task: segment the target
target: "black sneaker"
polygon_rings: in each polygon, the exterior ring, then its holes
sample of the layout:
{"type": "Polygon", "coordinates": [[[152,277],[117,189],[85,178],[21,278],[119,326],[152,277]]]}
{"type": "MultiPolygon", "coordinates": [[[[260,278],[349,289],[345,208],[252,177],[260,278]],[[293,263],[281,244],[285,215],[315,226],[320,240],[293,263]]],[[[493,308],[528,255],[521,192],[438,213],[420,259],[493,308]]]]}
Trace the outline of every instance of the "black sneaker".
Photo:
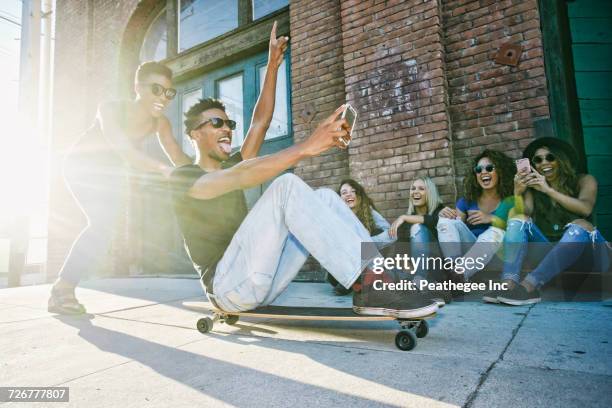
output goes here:
{"type": "Polygon", "coordinates": [[[442,291],[434,290],[429,290],[425,289],[418,292],[424,297],[427,298],[436,303],[439,308],[441,308],[445,306],[447,302],[446,301],[446,293],[442,291]]]}
{"type": "Polygon", "coordinates": [[[540,302],[541,298],[539,290],[535,289],[529,293],[523,285],[517,285],[515,288],[502,294],[497,297],[498,301],[505,304],[518,306],[523,305],[534,304],[540,302]]]}
{"type": "Polygon", "coordinates": [[[495,290],[497,291],[491,291],[487,293],[484,294],[482,300],[487,303],[492,303],[499,304],[500,302],[498,298],[499,296],[503,296],[510,291],[495,290]]]}
{"type": "Polygon", "coordinates": [[[410,291],[395,293],[395,291],[374,290],[369,287],[367,291],[354,292],[353,299],[353,310],[358,314],[367,315],[390,316],[407,319],[424,317],[435,313],[438,309],[438,305],[428,297],[416,291],[410,291]]]}

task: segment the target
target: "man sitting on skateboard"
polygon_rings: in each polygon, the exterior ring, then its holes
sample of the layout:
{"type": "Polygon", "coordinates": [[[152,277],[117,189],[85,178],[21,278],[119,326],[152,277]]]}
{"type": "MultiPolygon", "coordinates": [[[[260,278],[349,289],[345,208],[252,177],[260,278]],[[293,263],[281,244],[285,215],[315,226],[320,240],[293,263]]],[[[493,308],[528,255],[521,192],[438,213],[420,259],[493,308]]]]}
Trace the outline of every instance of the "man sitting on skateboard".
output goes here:
{"type": "MultiPolygon", "coordinates": [[[[320,124],[307,139],[271,155],[257,157],[274,112],[276,78],[288,41],[287,37],[276,38],[276,23],[271,32],[268,64],[263,87],[255,108],[250,128],[239,152],[231,154],[232,131],[236,123],[229,119],[221,102],[213,99],[203,99],[190,108],[185,117],[186,132],[194,143],[197,153],[196,164],[176,168],[171,177],[175,210],[188,252],[200,276],[207,295],[215,307],[228,312],[246,311],[272,303],[295,277],[310,253],[345,287],[369,288],[375,280],[392,280],[386,273],[374,274],[369,267],[371,260],[380,256],[376,250],[361,260],[361,242],[371,242],[370,234],[335,192],[329,189],[314,190],[294,174],[285,174],[275,179],[260,198],[252,210],[248,212],[243,190],[259,185],[277,176],[303,159],[316,156],[334,147],[346,148],[344,141],[350,138],[346,121],[338,118],[343,110],[343,105],[320,124]]],[[[386,315],[407,318],[427,316],[437,310],[436,304],[418,293],[370,291],[362,290],[354,294],[354,311],[363,314],[386,315]]]]}

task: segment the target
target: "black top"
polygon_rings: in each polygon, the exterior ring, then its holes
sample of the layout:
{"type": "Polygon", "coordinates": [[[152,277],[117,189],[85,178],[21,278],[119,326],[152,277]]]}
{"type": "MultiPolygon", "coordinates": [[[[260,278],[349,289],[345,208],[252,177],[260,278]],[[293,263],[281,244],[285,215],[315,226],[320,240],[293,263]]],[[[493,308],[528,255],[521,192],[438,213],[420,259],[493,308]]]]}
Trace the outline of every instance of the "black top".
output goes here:
{"type": "MultiPolygon", "coordinates": [[[[187,193],[197,180],[207,173],[196,165],[185,165],[174,170],[170,178],[175,213],[182,233],[187,251],[196,269],[209,290],[213,289],[208,285],[212,280],[217,263],[222,257],[237,230],[247,214],[247,206],[243,190],[235,190],[212,199],[204,200],[192,198],[187,193]]],[[[228,168],[243,160],[238,151],[222,164],[222,168],[228,168]]]]}
{"type": "Polygon", "coordinates": [[[577,219],[585,219],[592,223],[592,216],[584,217],[571,212],[560,205],[552,201],[549,196],[538,191],[533,191],[534,197],[534,210],[532,217],[534,222],[548,240],[552,242],[559,242],[565,231],[565,225],[577,219]]]}
{"type": "MultiPolygon", "coordinates": [[[[437,225],[439,218],[439,213],[444,207],[441,203],[433,212],[432,214],[426,214],[423,216],[424,220],[423,226],[424,224],[437,242],[437,232],[437,225]]],[[[410,230],[411,224],[403,223],[398,230],[398,241],[403,242],[410,242],[410,230]]]]}

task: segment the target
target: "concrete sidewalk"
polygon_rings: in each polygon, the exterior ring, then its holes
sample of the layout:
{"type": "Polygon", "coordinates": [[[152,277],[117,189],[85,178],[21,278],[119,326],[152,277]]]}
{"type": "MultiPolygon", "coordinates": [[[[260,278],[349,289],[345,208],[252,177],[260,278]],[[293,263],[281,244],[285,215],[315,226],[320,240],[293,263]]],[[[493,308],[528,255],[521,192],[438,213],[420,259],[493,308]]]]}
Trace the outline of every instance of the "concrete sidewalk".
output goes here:
{"type": "MultiPolygon", "coordinates": [[[[56,317],[45,312],[49,285],[0,289],[0,386],[70,386],[70,403],[38,403],[34,406],[117,407],[192,407],[197,406],[282,407],[289,406],[516,407],[609,407],[612,390],[612,308],[596,303],[542,303],[532,307],[505,307],[472,302],[456,302],[444,308],[439,317],[431,321],[429,335],[410,353],[397,350],[393,340],[398,328],[397,322],[302,322],[242,320],[233,327],[217,323],[213,332],[204,336],[194,329],[198,314],[182,307],[183,300],[204,300],[197,279],[132,278],[89,281],[76,293],[92,315],[88,317],[56,317]]],[[[333,297],[327,284],[294,283],[277,304],[342,306],[352,299],[333,297]]]]}

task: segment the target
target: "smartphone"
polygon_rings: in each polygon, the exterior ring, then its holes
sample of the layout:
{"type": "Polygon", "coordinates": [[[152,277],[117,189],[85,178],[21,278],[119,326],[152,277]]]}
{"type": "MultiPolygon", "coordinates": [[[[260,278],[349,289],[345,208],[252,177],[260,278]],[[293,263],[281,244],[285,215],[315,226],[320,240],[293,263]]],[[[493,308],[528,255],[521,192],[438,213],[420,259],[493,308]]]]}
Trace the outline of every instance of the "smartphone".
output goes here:
{"type": "Polygon", "coordinates": [[[531,168],[529,159],[525,158],[521,158],[521,159],[516,160],[517,173],[521,173],[523,172],[527,173],[531,172],[531,168]]]}
{"type": "MultiPolygon", "coordinates": [[[[356,121],[357,116],[357,112],[355,110],[350,104],[346,104],[345,109],[342,114],[341,118],[346,119],[349,127],[349,134],[352,139],[352,134],[356,121]]],[[[347,140],[343,139],[342,140],[346,147],[347,146],[349,145],[351,139],[347,140]]]]}

